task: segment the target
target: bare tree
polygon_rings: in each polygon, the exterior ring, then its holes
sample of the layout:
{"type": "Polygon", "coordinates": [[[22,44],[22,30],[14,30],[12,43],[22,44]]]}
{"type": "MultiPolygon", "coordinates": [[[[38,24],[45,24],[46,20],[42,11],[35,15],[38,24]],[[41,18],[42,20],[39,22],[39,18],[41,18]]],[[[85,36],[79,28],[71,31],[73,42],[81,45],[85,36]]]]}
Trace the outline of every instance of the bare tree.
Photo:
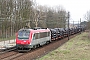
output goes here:
{"type": "Polygon", "coordinates": [[[87,23],[87,28],[90,29],[90,11],[87,11],[86,16],[85,14],[85,18],[88,22],[87,23]]]}
{"type": "Polygon", "coordinates": [[[85,14],[85,19],[88,21],[90,21],[90,11],[87,11],[86,16],[85,14]]]}

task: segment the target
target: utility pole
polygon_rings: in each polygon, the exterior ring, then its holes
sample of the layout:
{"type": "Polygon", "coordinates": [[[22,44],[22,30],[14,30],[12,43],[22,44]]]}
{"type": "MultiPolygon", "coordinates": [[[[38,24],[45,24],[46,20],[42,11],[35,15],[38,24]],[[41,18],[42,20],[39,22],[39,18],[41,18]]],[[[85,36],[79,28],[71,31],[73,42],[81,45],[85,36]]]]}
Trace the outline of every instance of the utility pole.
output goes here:
{"type": "Polygon", "coordinates": [[[80,35],[81,33],[81,29],[82,31],[81,26],[81,17],[80,20],[80,35]]]}
{"type": "Polygon", "coordinates": [[[70,16],[69,13],[71,12],[68,12],[68,41],[69,39],[69,20],[70,16]]]}
{"type": "Polygon", "coordinates": [[[80,19],[80,28],[81,26],[81,17],[80,19]]]}
{"type": "Polygon", "coordinates": [[[74,20],[73,22],[73,28],[74,26],[74,20]]]}

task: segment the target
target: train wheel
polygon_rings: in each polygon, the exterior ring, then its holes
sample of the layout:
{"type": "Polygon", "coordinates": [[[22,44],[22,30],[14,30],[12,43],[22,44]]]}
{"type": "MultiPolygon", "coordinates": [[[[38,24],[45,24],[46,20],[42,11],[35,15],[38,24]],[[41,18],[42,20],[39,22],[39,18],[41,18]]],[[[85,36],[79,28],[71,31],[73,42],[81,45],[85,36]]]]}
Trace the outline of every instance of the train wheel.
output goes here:
{"type": "Polygon", "coordinates": [[[36,49],[38,47],[36,45],[32,48],[36,49]]]}
{"type": "Polygon", "coordinates": [[[46,45],[49,43],[47,40],[46,45]]]}
{"type": "Polygon", "coordinates": [[[38,47],[40,47],[39,43],[37,46],[38,47]]]}

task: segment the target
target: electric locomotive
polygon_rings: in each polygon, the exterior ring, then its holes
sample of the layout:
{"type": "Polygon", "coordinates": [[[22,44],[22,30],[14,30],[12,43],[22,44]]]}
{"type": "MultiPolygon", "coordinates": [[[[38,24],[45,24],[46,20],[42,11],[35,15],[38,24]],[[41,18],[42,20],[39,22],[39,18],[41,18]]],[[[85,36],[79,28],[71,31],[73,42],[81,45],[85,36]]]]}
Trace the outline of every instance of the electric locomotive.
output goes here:
{"type": "Polygon", "coordinates": [[[21,29],[17,32],[16,37],[16,47],[18,50],[19,51],[23,51],[32,50],[30,49],[35,48],[43,45],[51,42],[51,33],[49,29],[48,28],[46,29],[21,29]]]}

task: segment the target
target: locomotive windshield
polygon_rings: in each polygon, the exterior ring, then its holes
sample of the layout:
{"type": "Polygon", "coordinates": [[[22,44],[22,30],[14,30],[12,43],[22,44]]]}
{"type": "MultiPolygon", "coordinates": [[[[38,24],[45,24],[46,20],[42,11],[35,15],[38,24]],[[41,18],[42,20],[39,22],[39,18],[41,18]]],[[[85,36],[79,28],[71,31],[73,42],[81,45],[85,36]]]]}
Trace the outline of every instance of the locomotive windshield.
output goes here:
{"type": "Polygon", "coordinates": [[[29,39],[29,37],[30,31],[28,30],[20,30],[18,33],[18,39],[23,39],[21,40],[25,39],[23,40],[28,39],[29,39]]]}

